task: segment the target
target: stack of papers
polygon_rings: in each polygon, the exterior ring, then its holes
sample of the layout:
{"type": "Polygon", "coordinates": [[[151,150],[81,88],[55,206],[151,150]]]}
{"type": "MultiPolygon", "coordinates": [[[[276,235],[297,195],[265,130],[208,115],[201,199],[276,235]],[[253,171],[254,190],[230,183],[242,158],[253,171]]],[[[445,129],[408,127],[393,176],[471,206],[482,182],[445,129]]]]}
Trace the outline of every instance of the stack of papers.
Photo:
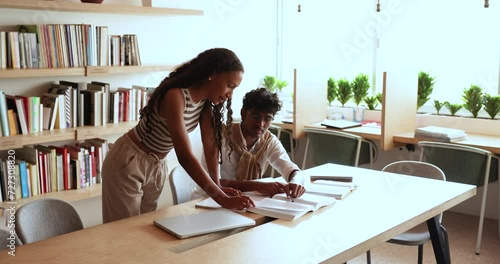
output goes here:
{"type": "Polygon", "coordinates": [[[442,127],[434,126],[428,126],[424,127],[418,128],[415,131],[415,137],[423,138],[427,138],[431,140],[436,140],[448,142],[453,142],[462,140],[466,138],[467,134],[462,130],[442,127]]]}
{"type": "Polygon", "coordinates": [[[317,180],[312,183],[306,187],[306,192],[312,194],[320,195],[325,196],[332,197],[339,200],[344,198],[358,187],[357,183],[347,182],[340,182],[329,180],[317,180]]]}

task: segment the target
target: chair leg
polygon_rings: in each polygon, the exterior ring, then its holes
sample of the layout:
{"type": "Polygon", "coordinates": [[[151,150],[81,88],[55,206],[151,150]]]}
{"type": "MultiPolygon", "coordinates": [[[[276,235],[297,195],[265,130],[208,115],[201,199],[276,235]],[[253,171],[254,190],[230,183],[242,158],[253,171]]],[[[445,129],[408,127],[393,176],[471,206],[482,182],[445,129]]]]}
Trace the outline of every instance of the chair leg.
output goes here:
{"type": "Polygon", "coordinates": [[[482,234],[484,219],[484,209],[485,211],[484,205],[485,201],[483,197],[483,200],[481,208],[479,223],[477,238],[476,245],[476,255],[479,255],[480,253],[481,242],[482,238],[482,234]]]}
{"type": "Polygon", "coordinates": [[[366,250],[366,256],[367,264],[371,264],[371,253],[369,249],[367,252],[366,250]]]}
{"type": "Polygon", "coordinates": [[[309,145],[309,138],[306,139],[306,144],[304,154],[302,166],[302,170],[304,170],[305,169],[307,157],[309,145]]]}
{"type": "Polygon", "coordinates": [[[423,243],[422,245],[418,245],[418,262],[416,263],[421,264],[423,263],[423,243]]]}

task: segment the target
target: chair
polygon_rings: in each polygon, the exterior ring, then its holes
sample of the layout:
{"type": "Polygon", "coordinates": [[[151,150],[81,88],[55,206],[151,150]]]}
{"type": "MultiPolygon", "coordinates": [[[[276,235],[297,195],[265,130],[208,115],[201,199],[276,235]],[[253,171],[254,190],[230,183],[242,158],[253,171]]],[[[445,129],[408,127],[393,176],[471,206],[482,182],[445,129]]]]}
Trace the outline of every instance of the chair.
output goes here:
{"type": "Polygon", "coordinates": [[[304,130],[307,134],[307,138],[302,168],[305,169],[309,148],[313,149],[311,154],[314,165],[321,165],[327,163],[332,163],[357,167],[364,164],[369,163],[371,168],[373,169],[373,163],[376,159],[378,155],[377,149],[374,143],[370,140],[366,140],[360,136],[336,130],[330,129],[304,128],[304,130]]]}
{"type": "MultiPolygon", "coordinates": [[[[446,180],[445,173],[439,168],[433,164],[417,161],[409,161],[399,161],[389,164],[382,169],[382,171],[422,177],[439,180],[446,180]]],[[[418,246],[418,264],[423,263],[423,247],[430,239],[430,234],[426,223],[423,223],[405,232],[394,237],[387,242],[401,245],[414,246],[418,246]]],[[[366,251],[367,259],[367,263],[371,263],[370,251],[366,251]]],[[[441,226],[447,243],[447,233],[443,226],[441,226]]],[[[439,223],[442,219],[442,213],[439,217],[439,223]]]]}
{"type": "Polygon", "coordinates": [[[173,204],[176,205],[190,201],[197,198],[201,197],[205,194],[192,179],[182,166],[177,166],[172,169],[169,176],[169,182],[171,187],[172,193],[173,204]]]}
{"type": "Polygon", "coordinates": [[[32,243],[41,240],[47,239],[56,236],[83,229],[83,225],[79,215],[72,205],[64,201],[50,198],[49,198],[32,201],[22,206],[16,211],[15,216],[16,221],[15,230],[21,242],[24,244],[32,243]]]}
{"type": "MultiPolygon", "coordinates": [[[[282,129],[281,127],[274,125],[270,125],[269,129],[268,130],[272,133],[276,135],[277,137],[281,142],[286,151],[290,153],[290,158],[293,163],[294,161],[294,156],[295,146],[292,131],[286,129],[282,129]]],[[[273,168],[271,172],[271,177],[274,177],[274,173],[275,171],[273,168]]]]}
{"type": "Polygon", "coordinates": [[[476,254],[479,255],[481,243],[488,183],[497,180],[499,172],[498,160],[492,152],[478,148],[463,145],[438,142],[422,141],[418,145],[422,148],[420,160],[434,164],[443,170],[447,176],[448,181],[458,182],[475,185],[479,187],[484,185],[481,204],[479,224],[476,245],[476,254]]]}

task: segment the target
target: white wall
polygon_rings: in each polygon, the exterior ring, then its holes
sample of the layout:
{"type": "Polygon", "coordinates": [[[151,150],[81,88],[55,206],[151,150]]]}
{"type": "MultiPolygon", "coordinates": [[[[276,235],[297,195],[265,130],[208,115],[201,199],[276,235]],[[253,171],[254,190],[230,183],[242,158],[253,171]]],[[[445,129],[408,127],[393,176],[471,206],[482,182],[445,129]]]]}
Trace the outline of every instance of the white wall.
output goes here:
{"type": "Polygon", "coordinates": [[[449,0],[435,1],[429,0],[409,1],[392,0],[384,2],[383,11],[379,14],[385,17],[386,22],[380,30],[380,40],[378,70],[379,76],[384,71],[389,71],[403,68],[429,72],[437,78],[434,91],[428,104],[432,105],[433,100],[443,101],[448,100],[452,103],[462,103],[463,90],[473,84],[480,85],[484,91],[493,94],[498,94],[500,46],[500,36],[497,32],[500,21],[500,6],[493,4],[488,8],[484,8],[484,1],[457,1],[449,0]]]}

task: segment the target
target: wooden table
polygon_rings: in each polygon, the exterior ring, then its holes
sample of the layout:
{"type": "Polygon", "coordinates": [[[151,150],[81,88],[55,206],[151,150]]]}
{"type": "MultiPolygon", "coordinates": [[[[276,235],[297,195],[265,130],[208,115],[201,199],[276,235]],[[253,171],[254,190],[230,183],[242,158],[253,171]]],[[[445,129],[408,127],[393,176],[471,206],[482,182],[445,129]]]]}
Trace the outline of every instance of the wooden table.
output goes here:
{"type": "MultiPolygon", "coordinates": [[[[473,134],[467,133],[467,137],[463,140],[451,143],[466,145],[483,149],[490,151],[496,154],[500,154],[500,137],[498,136],[487,135],[477,134],[473,134]]],[[[419,141],[425,140],[414,136],[414,132],[413,131],[394,136],[393,140],[395,143],[412,144],[417,145],[419,141]]],[[[426,138],[425,141],[431,141],[426,138]]]]}
{"type": "MultiPolygon", "coordinates": [[[[427,221],[432,231],[437,228],[434,216],[475,195],[476,191],[475,186],[427,179],[339,165],[326,164],[303,171],[305,176],[315,174],[351,175],[359,186],[354,192],[335,204],[306,215],[295,221],[277,220],[266,222],[264,217],[248,213],[244,214],[255,219],[259,224],[250,229],[232,234],[228,233],[219,233],[181,240],[177,239],[153,225],[153,220],[159,218],[192,213],[196,210],[193,202],[186,203],[138,216],[90,228],[15,248],[16,257],[9,257],[6,250],[0,252],[0,262],[8,258],[8,263],[205,263],[315,263],[325,261],[333,263],[343,263],[386,241],[396,235],[423,222],[427,221]]],[[[440,252],[439,248],[447,249],[438,236],[433,236],[434,250],[440,252]]],[[[437,256],[438,263],[448,263],[445,249],[444,254],[437,256]]]]}

